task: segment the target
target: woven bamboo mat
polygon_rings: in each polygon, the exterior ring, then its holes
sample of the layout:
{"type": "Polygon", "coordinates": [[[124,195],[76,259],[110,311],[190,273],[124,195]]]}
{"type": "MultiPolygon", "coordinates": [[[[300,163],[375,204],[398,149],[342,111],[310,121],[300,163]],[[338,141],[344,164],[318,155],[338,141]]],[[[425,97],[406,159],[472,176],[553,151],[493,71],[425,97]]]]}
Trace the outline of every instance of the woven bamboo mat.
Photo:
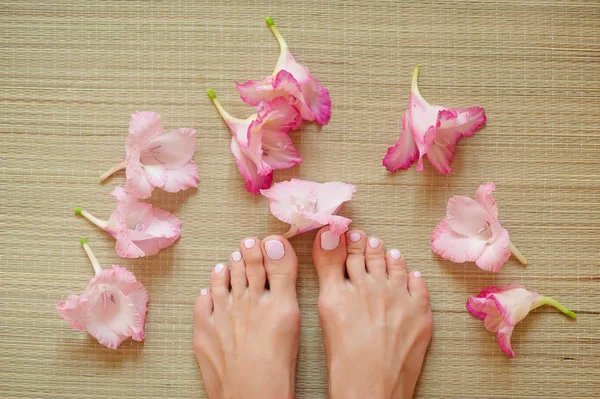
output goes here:
{"type": "MultiPolygon", "coordinates": [[[[436,330],[416,396],[422,398],[597,398],[600,394],[599,240],[600,236],[600,78],[600,4],[596,1],[442,1],[414,2],[350,0],[297,2],[271,1],[89,1],[81,2],[8,0],[0,6],[0,392],[1,398],[205,398],[191,346],[193,303],[215,263],[225,260],[243,236],[285,232],[286,227],[269,214],[266,199],[247,194],[229,149],[229,133],[205,93],[211,86],[231,114],[246,117],[252,110],[239,99],[233,82],[262,78],[272,71],[279,49],[263,18],[271,14],[298,59],[332,92],[333,114],[330,124],[320,129],[309,123],[293,136],[305,161],[299,167],[275,174],[276,181],[297,177],[320,181],[342,180],[359,186],[355,198],[342,211],[359,227],[403,251],[412,269],[422,270],[431,290],[436,330]],[[129,117],[134,110],[152,110],[163,115],[165,128],[192,127],[198,131],[197,161],[202,179],[198,189],[171,196],[157,189],[151,201],[183,219],[183,236],[175,246],[148,259],[124,260],[115,255],[113,239],[72,213],[73,206],[82,206],[101,217],[107,217],[115,205],[108,192],[125,181],[122,172],[101,186],[98,176],[123,157],[129,117]],[[84,334],[72,330],[58,316],[53,306],[71,293],[81,293],[93,272],[78,241],[85,236],[103,265],[117,263],[133,271],[151,293],[145,342],[125,341],[117,351],[108,350],[84,334]],[[399,135],[413,65],[421,65],[421,92],[430,102],[453,106],[484,105],[489,123],[472,138],[460,143],[450,176],[439,175],[427,164],[424,174],[412,170],[389,175],[380,160],[399,135]],[[480,183],[495,181],[502,222],[531,264],[526,269],[511,259],[499,274],[484,273],[472,265],[455,265],[437,258],[429,249],[429,235],[443,215],[447,198],[454,194],[473,195],[480,183]],[[517,327],[512,340],[517,357],[510,361],[499,349],[494,336],[464,310],[465,299],[486,286],[519,283],[563,302],[580,316],[575,322],[549,308],[539,308],[517,327]]],[[[299,295],[303,318],[297,380],[297,398],[327,398],[327,382],[322,340],[316,309],[317,282],[309,254],[314,233],[292,239],[300,259],[299,295]]]]}

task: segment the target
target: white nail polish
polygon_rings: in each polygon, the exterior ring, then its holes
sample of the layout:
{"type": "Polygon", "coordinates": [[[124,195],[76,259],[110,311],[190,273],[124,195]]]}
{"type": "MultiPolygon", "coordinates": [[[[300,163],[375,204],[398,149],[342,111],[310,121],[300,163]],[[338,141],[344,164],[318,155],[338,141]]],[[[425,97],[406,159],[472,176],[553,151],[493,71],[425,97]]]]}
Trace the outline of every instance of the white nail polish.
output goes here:
{"type": "Polygon", "coordinates": [[[360,241],[361,237],[361,234],[357,233],[351,233],[349,237],[350,241],[352,242],[356,242],[360,241]]]}
{"type": "Polygon", "coordinates": [[[323,250],[327,250],[328,251],[336,249],[338,246],[340,241],[340,237],[335,235],[330,231],[325,231],[321,236],[321,246],[323,250]]]}
{"type": "Polygon", "coordinates": [[[244,247],[248,249],[250,249],[254,247],[255,245],[255,240],[253,239],[246,239],[244,242],[244,247]]]}
{"type": "Polygon", "coordinates": [[[421,272],[417,271],[415,271],[413,275],[416,278],[421,278],[422,276],[421,272]]]}
{"type": "Polygon", "coordinates": [[[217,264],[214,269],[214,270],[216,273],[220,273],[224,270],[225,266],[222,264],[217,264]]]}
{"type": "Polygon", "coordinates": [[[200,291],[200,295],[203,296],[207,295],[208,294],[208,290],[207,289],[203,289],[200,291]]]}
{"type": "Polygon", "coordinates": [[[242,257],[240,252],[238,251],[234,252],[233,252],[231,256],[233,260],[234,261],[238,262],[241,261],[242,257]]]}
{"type": "Polygon", "coordinates": [[[369,247],[374,248],[378,248],[380,244],[380,241],[376,238],[370,238],[369,241],[369,247]]]}
{"type": "Polygon", "coordinates": [[[397,249],[394,249],[390,250],[390,257],[395,260],[400,259],[401,255],[400,251],[397,249]]]}

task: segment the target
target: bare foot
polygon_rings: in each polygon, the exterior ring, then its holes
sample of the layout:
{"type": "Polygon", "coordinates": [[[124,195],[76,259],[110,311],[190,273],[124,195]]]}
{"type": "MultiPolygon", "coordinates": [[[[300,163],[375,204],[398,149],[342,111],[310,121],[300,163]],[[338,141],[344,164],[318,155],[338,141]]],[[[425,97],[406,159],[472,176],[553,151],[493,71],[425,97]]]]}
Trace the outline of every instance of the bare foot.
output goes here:
{"type": "Polygon", "coordinates": [[[295,374],[300,324],[300,314],[296,295],[297,257],[290,243],[282,236],[269,236],[261,242],[253,237],[241,241],[240,250],[231,254],[231,271],[225,265],[217,265],[211,274],[211,290],[203,289],[195,304],[194,351],[201,370],[206,391],[210,399],[263,398],[285,399],[294,397],[295,374]],[[266,289],[265,284],[268,279],[270,288],[266,289]]]}
{"type": "Polygon", "coordinates": [[[341,236],[338,241],[326,226],[318,233],[313,246],[313,258],[318,276],[320,288],[318,307],[324,336],[329,377],[330,398],[356,398],[407,399],[412,397],[428,345],[432,337],[433,323],[426,283],[419,272],[407,274],[406,263],[398,250],[392,249],[386,255],[383,242],[376,238],[367,238],[363,231],[353,230],[341,236]]]}

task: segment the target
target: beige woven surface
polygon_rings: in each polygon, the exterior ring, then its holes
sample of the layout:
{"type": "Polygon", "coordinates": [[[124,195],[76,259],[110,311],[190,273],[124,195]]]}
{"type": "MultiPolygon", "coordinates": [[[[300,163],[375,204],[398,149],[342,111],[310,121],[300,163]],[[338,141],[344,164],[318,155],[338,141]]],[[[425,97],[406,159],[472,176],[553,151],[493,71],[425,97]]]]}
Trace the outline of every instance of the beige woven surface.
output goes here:
{"type": "MultiPolygon", "coordinates": [[[[229,133],[205,93],[212,86],[229,112],[244,117],[252,111],[239,99],[233,82],[262,78],[273,70],[279,47],[263,20],[271,14],[295,55],[330,90],[333,104],[332,122],[321,130],[308,122],[294,137],[305,162],[297,168],[275,174],[275,181],[296,177],[320,181],[342,180],[359,186],[355,198],[343,211],[360,228],[403,250],[411,268],[422,270],[431,290],[436,330],[416,396],[422,398],[597,398],[600,394],[599,240],[600,236],[600,117],[600,4],[596,1],[441,1],[415,2],[343,0],[325,2],[243,1],[81,2],[8,0],[0,8],[0,398],[205,398],[191,346],[193,300],[208,283],[212,265],[225,260],[243,236],[283,232],[287,228],[270,215],[265,199],[247,194],[229,150],[229,133]],[[73,206],[82,206],[100,217],[107,217],[115,204],[108,192],[125,181],[122,172],[101,186],[98,176],[123,157],[129,116],[134,110],[152,110],[163,115],[165,128],[192,127],[198,131],[197,161],[202,179],[198,190],[172,195],[156,190],[151,202],[177,214],[183,221],[183,236],[175,246],[148,259],[124,260],[115,255],[113,239],[72,213],[73,206]],[[85,236],[103,265],[117,263],[134,271],[151,295],[144,343],[125,341],[117,351],[105,349],[86,334],[71,330],[54,309],[56,302],[84,289],[93,272],[78,241],[85,236]],[[428,164],[423,174],[412,170],[389,175],[380,160],[399,135],[413,65],[421,65],[421,92],[430,102],[455,106],[484,105],[489,124],[472,138],[460,143],[450,176],[439,176],[428,164]],[[437,258],[429,249],[429,234],[444,214],[446,199],[453,194],[473,195],[479,184],[494,180],[503,223],[530,263],[526,269],[511,259],[498,275],[482,272],[473,265],[455,265],[437,258]],[[463,309],[466,298],[489,285],[519,283],[561,301],[580,315],[575,322],[549,308],[538,309],[516,328],[512,343],[518,357],[510,361],[500,351],[494,337],[463,309]]],[[[309,254],[314,233],[292,239],[300,258],[299,297],[303,317],[297,380],[297,398],[326,398],[327,392],[322,337],[316,312],[317,282],[309,254]]]]}

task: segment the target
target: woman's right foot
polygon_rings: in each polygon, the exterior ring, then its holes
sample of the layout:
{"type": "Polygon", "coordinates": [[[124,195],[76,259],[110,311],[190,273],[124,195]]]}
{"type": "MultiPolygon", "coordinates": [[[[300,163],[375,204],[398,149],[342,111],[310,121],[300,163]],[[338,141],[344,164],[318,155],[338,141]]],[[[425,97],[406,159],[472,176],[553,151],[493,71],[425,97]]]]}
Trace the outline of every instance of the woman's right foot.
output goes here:
{"type": "Polygon", "coordinates": [[[329,227],[325,227],[318,232],[313,247],[313,259],[319,279],[320,290],[318,304],[325,343],[329,381],[330,398],[357,398],[406,399],[412,397],[425,355],[432,336],[433,322],[426,283],[419,272],[408,274],[405,261],[398,250],[392,249],[386,253],[383,242],[375,237],[368,238],[362,231],[353,230],[337,238],[329,231],[329,227]]]}

